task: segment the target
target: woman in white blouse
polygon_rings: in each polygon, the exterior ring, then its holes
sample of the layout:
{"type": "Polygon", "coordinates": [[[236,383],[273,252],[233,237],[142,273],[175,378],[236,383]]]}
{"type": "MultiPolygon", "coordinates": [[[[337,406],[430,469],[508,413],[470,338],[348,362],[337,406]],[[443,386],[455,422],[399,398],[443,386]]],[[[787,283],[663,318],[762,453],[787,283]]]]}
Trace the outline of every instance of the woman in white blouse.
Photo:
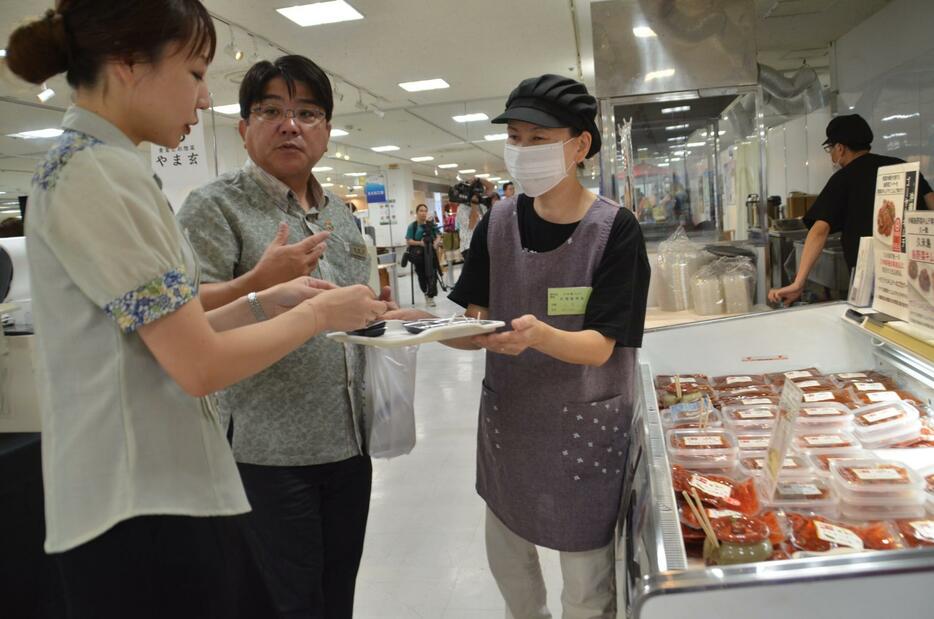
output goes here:
{"type": "Polygon", "coordinates": [[[7,46],[7,65],[20,77],[38,84],[63,71],[74,91],[74,104],[64,116],[63,133],[35,174],[26,227],[40,383],[47,536],[45,547],[58,563],[71,618],[265,617],[257,577],[249,576],[250,561],[238,516],[250,510],[235,465],[216,414],[204,396],[263,370],[321,331],[356,329],[385,312],[388,306],[364,286],[340,288],[306,277],[246,297],[207,313],[198,299],[199,270],[194,254],[137,146],[143,141],[175,149],[210,101],[204,77],[217,42],[211,17],[198,0],[61,0],[45,16],[14,31],[7,46]]]}

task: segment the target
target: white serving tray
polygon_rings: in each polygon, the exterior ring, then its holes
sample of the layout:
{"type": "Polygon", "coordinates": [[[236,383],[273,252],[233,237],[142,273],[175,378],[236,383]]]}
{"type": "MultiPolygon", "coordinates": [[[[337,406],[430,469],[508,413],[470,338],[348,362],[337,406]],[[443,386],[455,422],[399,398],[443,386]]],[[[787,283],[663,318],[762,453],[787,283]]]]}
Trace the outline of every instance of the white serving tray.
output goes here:
{"type": "Polygon", "coordinates": [[[430,328],[418,334],[412,334],[405,329],[404,323],[409,321],[395,320],[386,320],[386,330],[383,335],[372,337],[352,335],[346,332],[334,332],[327,334],[328,338],[344,343],[366,345],[387,348],[403,347],[491,333],[506,325],[501,321],[479,320],[470,320],[466,321],[462,320],[430,328]]]}

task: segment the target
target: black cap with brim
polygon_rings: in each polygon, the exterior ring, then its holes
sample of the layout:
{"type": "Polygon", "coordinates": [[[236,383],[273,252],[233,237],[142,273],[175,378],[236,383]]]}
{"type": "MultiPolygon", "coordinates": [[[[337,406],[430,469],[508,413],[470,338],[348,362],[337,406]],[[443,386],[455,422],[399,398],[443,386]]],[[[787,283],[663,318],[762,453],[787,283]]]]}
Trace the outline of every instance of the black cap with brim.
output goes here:
{"type": "Polygon", "coordinates": [[[569,78],[555,75],[544,75],[539,77],[525,80],[511,93],[507,101],[506,110],[490,122],[497,124],[504,124],[511,120],[522,121],[548,128],[569,128],[589,132],[592,138],[588,158],[600,151],[601,145],[601,137],[595,121],[597,106],[596,100],[588,94],[584,85],[569,78]]]}

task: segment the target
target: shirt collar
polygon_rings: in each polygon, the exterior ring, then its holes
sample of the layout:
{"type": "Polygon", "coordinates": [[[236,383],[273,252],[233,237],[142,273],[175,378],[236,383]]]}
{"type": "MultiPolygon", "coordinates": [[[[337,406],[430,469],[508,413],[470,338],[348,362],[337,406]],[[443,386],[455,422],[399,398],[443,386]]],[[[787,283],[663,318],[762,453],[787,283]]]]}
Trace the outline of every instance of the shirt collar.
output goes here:
{"type": "Polygon", "coordinates": [[[77,105],[72,105],[66,110],[62,123],[63,129],[76,131],[93,137],[109,145],[129,150],[138,156],[142,156],[139,150],[128,137],[128,136],[112,123],[101,116],[91,111],[77,105]]]}
{"type": "MultiPolygon", "coordinates": [[[[301,211],[297,198],[290,187],[255,163],[252,159],[248,158],[244,168],[245,172],[252,178],[268,193],[276,199],[279,208],[287,212],[290,205],[294,204],[301,211]]],[[[309,176],[308,187],[308,194],[313,207],[321,210],[329,204],[330,199],[313,174],[309,176]]]]}

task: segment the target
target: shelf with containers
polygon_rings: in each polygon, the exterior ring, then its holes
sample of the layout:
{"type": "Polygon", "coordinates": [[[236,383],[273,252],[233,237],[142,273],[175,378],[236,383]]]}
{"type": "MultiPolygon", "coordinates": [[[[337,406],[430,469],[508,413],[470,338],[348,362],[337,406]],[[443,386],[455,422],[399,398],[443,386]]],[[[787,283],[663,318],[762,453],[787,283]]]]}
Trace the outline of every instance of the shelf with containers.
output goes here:
{"type": "Polygon", "coordinates": [[[636,418],[619,528],[617,577],[621,612],[635,618],[748,614],[763,618],[840,616],[866,618],[890,615],[896,603],[899,617],[930,617],[930,583],[934,573],[934,440],[929,409],[934,401],[934,364],[893,343],[883,341],[846,317],[847,305],[838,303],[705,322],[647,332],[640,355],[636,418]],[[806,397],[774,496],[769,496],[762,473],[781,386],[786,379],[803,386],[806,397]],[[697,493],[722,548],[704,550],[705,535],[683,492],[697,493]],[[772,545],[772,555],[762,561],[763,534],[772,545]],[[703,421],[693,411],[704,410],[703,421]]]}

